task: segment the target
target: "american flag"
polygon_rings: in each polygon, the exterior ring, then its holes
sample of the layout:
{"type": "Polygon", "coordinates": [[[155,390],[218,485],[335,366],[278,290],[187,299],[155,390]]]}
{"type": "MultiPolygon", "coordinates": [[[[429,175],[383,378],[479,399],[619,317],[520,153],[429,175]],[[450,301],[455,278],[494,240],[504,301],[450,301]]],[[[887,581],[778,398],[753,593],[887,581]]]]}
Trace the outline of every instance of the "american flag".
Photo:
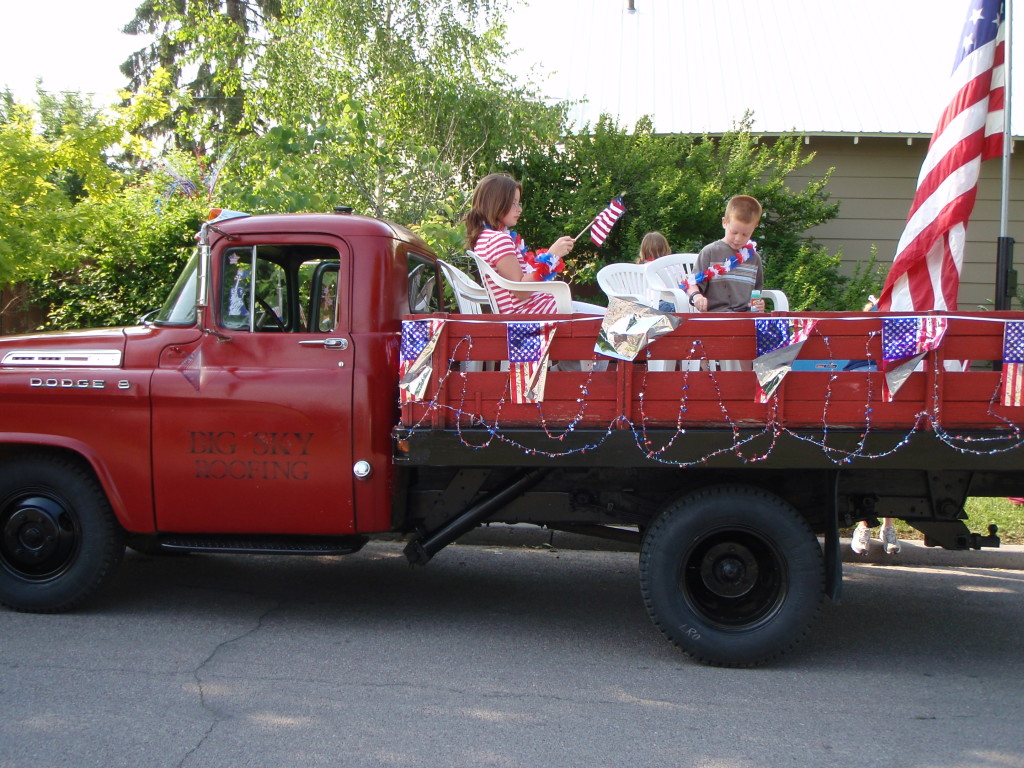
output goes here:
{"type": "Polygon", "coordinates": [[[400,401],[403,403],[420,400],[424,397],[432,369],[430,358],[444,321],[440,319],[429,319],[425,320],[402,321],[402,333],[400,351],[400,401]]]}
{"type": "Polygon", "coordinates": [[[879,302],[881,311],[955,310],[968,221],[974,206],[981,161],[1002,155],[1005,57],[1003,0],[970,0],[969,10],[954,63],[950,86],[950,99],[938,122],[919,175],[916,194],[879,302]]]}
{"type": "Polygon", "coordinates": [[[775,392],[792,367],[792,363],[799,355],[803,345],[816,326],[817,319],[799,318],[767,318],[755,320],[756,338],[756,358],[753,363],[753,369],[758,381],[757,402],[766,403],[775,392]]]}
{"type": "Polygon", "coordinates": [[[555,323],[545,322],[509,322],[507,326],[508,357],[510,365],[510,379],[513,401],[518,404],[543,402],[547,370],[549,348],[557,327],[555,323]]]}
{"type": "Polygon", "coordinates": [[[932,317],[904,317],[884,318],[882,328],[882,355],[884,361],[896,361],[917,356],[938,348],[941,343],[947,328],[947,319],[943,317],[932,317]]]}
{"type": "Polygon", "coordinates": [[[941,344],[947,328],[947,319],[943,317],[905,317],[883,318],[882,328],[883,388],[887,401],[892,401],[898,391],[909,378],[918,364],[927,352],[937,349],[941,344]]]}
{"type": "Polygon", "coordinates": [[[756,332],[756,353],[758,357],[780,348],[806,341],[816,324],[817,319],[793,318],[767,318],[755,320],[756,332]]]}
{"type": "Polygon", "coordinates": [[[1004,406],[1019,406],[1024,405],[1024,321],[1010,321],[1005,323],[1003,351],[1002,400],[1004,406]]]}
{"type": "Polygon", "coordinates": [[[621,196],[612,199],[607,207],[599,213],[592,223],[591,230],[591,239],[595,245],[600,246],[604,243],[614,225],[624,213],[626,209],[621,196]]]}

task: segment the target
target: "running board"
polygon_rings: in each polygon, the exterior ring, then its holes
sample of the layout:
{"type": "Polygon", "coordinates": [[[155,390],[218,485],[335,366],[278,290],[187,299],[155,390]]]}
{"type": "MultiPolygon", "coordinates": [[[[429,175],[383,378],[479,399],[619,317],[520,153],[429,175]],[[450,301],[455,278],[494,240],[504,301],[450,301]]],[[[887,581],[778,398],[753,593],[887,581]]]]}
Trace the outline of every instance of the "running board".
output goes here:
{"type": "Polygon", "coordinates": [[[339,536],[307,536],[251,535],[243,536],[231,534],[215,535],[210,534],[202,535],[164,534],[157,537],[158,546],[164,550],[215,553],[293,555],[343,555],[357,552],[368,542],[368,537],[359,535],[339,536]]]}

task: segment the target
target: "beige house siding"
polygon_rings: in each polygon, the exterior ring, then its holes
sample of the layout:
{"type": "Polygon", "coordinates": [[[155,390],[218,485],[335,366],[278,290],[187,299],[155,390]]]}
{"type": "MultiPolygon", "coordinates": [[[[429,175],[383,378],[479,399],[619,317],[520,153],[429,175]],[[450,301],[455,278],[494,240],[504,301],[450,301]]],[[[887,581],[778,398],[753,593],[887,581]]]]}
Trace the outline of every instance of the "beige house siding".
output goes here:
{"type": "MultiPolygon", "coordinates": [[[[854,263],[867,261],[872,244],[877,245],[878,261],[886,270],[894,255],[916,187],[917,177],[928,146],[928,136],[909,141],[904,137],[860,137],[855,144],[852,136],[832,137],[812,137],[805,148],[816,154],[809,165],[789,176],[795,189],[810,176],[822,176],[830,167],[835,169],[826,188],[832,201],[840,204],[839,217],[808,232],[832,252],[842,251],[845,272],[852,272],[854,263]]],[[[996,244],[999,232],[1001,160],[995,159],[983,164],[976,205],[968,227],[968,240],[961,280],[959,302],[962,309],[991,308],[994,295],[996,244]]],[[[1020,263],[1024,257],[1024,165],[1018,151],[1012,158],[1008,235],[1018,240],[1015,262],[1020,263]]],[[[1023,269],[1020,282],[1024,285],[1023,269]]]]}

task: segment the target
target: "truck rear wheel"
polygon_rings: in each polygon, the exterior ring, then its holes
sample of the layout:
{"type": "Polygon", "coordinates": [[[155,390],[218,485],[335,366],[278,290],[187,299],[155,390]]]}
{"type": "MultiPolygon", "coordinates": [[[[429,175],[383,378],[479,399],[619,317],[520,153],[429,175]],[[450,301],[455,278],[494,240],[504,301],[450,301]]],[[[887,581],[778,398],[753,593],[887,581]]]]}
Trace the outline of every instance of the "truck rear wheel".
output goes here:
{"type": "Polygon", "coordinates": [[[703,663],[731,667],[754,666],[785,653],[805,635],[819,611],[824,591],[824,571],[821,547],[806,522],[790,504],[766,491],[744,486],[715,486],[694,492],[669,505],[654,522],[644,538],[640,561],[641,590],[647,610],[660,630],[688,655],[703,663]]]}
{"type": "Polygon", "coordinates": [[[25,612],[60,612],[73,608],[90,596],[112,576],[124,553],[124,532],[116,520],[103,492],[89,471],[73,460],[36,454],[17,458],[0,464],[0,604],[25,612]]]}

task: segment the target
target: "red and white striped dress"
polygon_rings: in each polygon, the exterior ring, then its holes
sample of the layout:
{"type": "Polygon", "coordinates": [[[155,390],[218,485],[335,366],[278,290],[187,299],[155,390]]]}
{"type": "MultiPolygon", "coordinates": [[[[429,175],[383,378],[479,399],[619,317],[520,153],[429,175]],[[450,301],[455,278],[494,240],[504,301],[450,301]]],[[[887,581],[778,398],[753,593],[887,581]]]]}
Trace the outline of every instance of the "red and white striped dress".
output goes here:
{"type": "MultiPolygon", "coordinates": [[[[534,292],[525,301],[517,298],[511,291],[496,285],[485,276],[497,301],[499,312],[503,314],[557,314],[557,301],[550,293],[534,292]]],[[[516,258],[525,275],[528,266],[524,256],[517,248],[508,230],[485,229],[478,238],[473,251],[493,268],[497,269],[497,263],[508,254],[516,258]]]]}

